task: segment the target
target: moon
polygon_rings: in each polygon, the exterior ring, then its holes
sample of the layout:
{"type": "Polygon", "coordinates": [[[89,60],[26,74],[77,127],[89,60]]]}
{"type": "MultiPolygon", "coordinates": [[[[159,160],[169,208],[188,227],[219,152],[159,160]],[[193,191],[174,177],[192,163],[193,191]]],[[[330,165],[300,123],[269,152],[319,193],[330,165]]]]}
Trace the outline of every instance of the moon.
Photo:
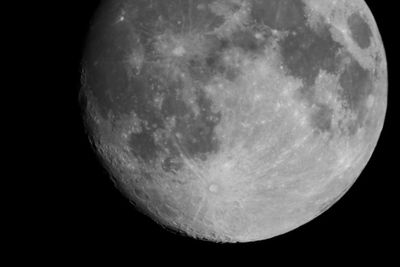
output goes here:
{"type": "Polygon", "coordinates": [[[370,159],[382,131],[387,102],[387,65],[382,39],[372,13],[363,0],[151,0],[105,1],[97,12],[88,36],[82,64],[82,89],[80,94],[85,124],[94,149],[118,188],[142,212],[167,228],[191,237],[216,242],[247,242],[263,240],[284,234],[306,224],[332,206],[354,183],[370,159]]]}

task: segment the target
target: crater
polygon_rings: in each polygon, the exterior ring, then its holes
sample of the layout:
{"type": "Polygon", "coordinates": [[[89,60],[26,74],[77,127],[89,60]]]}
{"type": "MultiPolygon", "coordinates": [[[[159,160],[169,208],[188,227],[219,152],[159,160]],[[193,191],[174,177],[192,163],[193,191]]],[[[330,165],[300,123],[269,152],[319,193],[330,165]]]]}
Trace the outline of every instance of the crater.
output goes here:
{"type": "Polygon", "coordinates": [[[347,20],[348,25],[351,32],[351,36],[353,40],[357,43],[360,48],[365,49],[371,46],[372,31],[369,25],[360,13],[356,12],[349,16],[347,20]]]}
{"type": "Polygon", "coordinates": [[[180,170],[183,166],[184,164],[182,160],[182,159],[178,153],[169,153],[169,155],[162,160],[161,164],[161,168],[166,172],[176,172],[180,170]]]}

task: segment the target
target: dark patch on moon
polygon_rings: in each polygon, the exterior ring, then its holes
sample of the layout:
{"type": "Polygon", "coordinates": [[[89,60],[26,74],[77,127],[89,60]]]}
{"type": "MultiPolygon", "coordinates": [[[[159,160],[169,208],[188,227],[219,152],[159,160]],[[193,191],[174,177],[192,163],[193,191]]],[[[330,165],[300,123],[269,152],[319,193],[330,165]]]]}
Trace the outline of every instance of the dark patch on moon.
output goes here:
{"type": "Polygon", "coordinates": [[[240,31],[235,31],[230,38],[230,40],[232,47],[237,47],[241,49],[245,54],[252,54],[260,56],[263,55],[264,50],[265,46],[267,43],[266,39],[257,39],[255,35],[255,32],[250,28],[246,28],[248,29],[238,30],[240,31]]]}
{"type": "Polygon", "coordinates": [[[226,67],[222,64],[220,51],[219,50],[213,51],[206,55],[198,56],[191,57],[187,62],[187,68],[190,75],[193,80],[198,81],[202,83],[205,83],[210,80],[210,78],[219,73],[223,73],[226,71],[226,67]]]}
{"type": "Polygon", "coordinates": [[[347,22],[351,32],[351,36],[354,41],[358,44],[360,48],[365,49],[367,48],[371,45],[372,31],[370,27],[361,14],[357,13],[354,13],[348,17],[347,22]]]}
{"type": "MultiPolygon", "coordinates": [[[[181,97],[181,92],[186,89],[183,84],[179,82],[169,81],[164,82],[169,83],[164,86],[162,92],[164,95],[164,99],[161,106],[161,115],[164,122],[168,118],[174,116],[178,117],[185,116],[190,110],[186,105],[186,104],[181,97]]],[[[154,108],[156,107],[151,107],[154,108]]]]}
{"type": "MultiPolygon", "coordinates": [[[[115,115],[128,114],[138,105],[137,100],[141,90],[149,90],[146,74],[132,77],[128,74],[126,65],[127,57],[132,51],[142,49],[146,60],[156,60],[159,55],[155,55],[154,42],[154,36],[167,29],[177,33],[188,32],[197,27],[198,30],[215,27],[223,23],[223,18],[217,16],[207,9],[201,11],[197,10],[197,5],[205,1],[180,1],[176,0],[170,1],[156,1],[138,0],[133,4],[106,4],[100,11],[88,37],[83,63],[87,78],[86,89],[92,91],[101,115],[106,118],[110,111],[115,115]],[[127,15],[124,22],[116,23],[123,7],[127,15]]],[[[143,72],[153,73],[157,70],[144,66],[143,72]]]]}
{"type": "Polygon", "coordinates": [[[344,102],[346,108],[348,109],[356,116],[351,122],[344,126],[347,130],[350,135],[355,134],[359,128],[363,127],[364,121],[366,117],[367,108],[365,104],[369,97],[373,91],[373,87],[372,72],[362,67],[356,60],[352,58],[349,64],[345,66],[344,70],[340,77],[339,82],[343,90],[339,93],[344,102]]]}
{"type": "Polygon", "coordinates": [[[373,87],[372,86],[371,75],[369,70],[363,68],[356,60],[352,58],[349,64],[345,68],[344,72],[341,74],[339,82],[343,90],[341,94],[343,98],[346,102],[351,110],[357,112],[361,105],[363,101],[365,101],[368,96],[372,91],[373,87]]]}
{"type": "Polygon", "coordinates": [[[300,27],[304,27],[305,23],[306,23],[305,8],[303,1],[299,0],[254,0],[251,15],[257,24],[263,24],[273,29],[285,31],[294,29],[300,27]]]}
{"type": "MultiPolygon", "coordinates": [[[[126,113],[131,109],[131,98],[132,96],[127,89],[132,83],[126,74],[125,67],[120,62],[120,56],[117,54],[114,55],[110,54],[97,58],[95,63],[86,64],[85,68],[87,73],[87,87],[93,94],[96,100],[100,113],[103,117],[107,117],[110,110],[115,114],[126,113]]],[[[140,81],[133,81],[133,83],[140,83],[140,81]]]]}
{"type": "Polygon", "coordinates": [[[306,26],[300,28],[296,31],[290,33],[287,37],[280,41],[281,53],[283,62],[289,73],[289,74],[302,79],[306,88],[311,87],[314,83],[316,78],[321,70],[324,70],[331,73],[335,73],[339,67],[338,54],[341,45],[332,39],[328,24],[326,27],[317,32],[306,26]]]}
{"type": "Polygon", "coordinates": [[[136,157],[141,159],[147,163],[156,158],[159,147],[156,143],[151,131],[145,130],[141,131],[143,132],[137,133],[132,133],[129,138],[129,145],[131,149],[131,153],[136,157]]]}
{"type": "Polygon", "coordinates": [[[207,154],[212,153],[217,153],[219,149],[219,142],[216,138],[214,130],[221,120],[221,113],[212,111],[211,107],[212,103],[210,99],[206,98],[204,92],[199,90],[197,93],[196,101],[200,109],[199,114],[192,113],[191,111],[187,117],[178,117],[177,125],[174,132],[178,136],[179,144],[187,157],[189,158],[206,159],[207,154]]]}
{"type": "Polygon", "coordinates": [[[311,115],[310,120],[314,130],[315,129],[319,132],[335,134],[333,133],[337,131],[348,136],[352,136],[357,133],[358,129],[364,126],[364,120],[367,112],[366,102],[373,89],[372,75],[370,71],[362,67],[358,61],[351,56],[348,56],[348,62],[344,65],[342,70],[338,73],[339,77],[339,83],[341,90],[336,91],[341,102],[340,113],[344,112],[349,115],[339,119],[338,124],[339,124],[338,128],[332,126],[332,119],[334,115],[333,109],[329,105],[318,103],[314,103],[315,101],[312,95],[308,95],[309,103],[316,105],[311,115]]]}
{"type": "Polygon", "coordinates": [[[239,75],[239,71],[236,67],[228,65],[223,62],[223,55],[226,50],[235,46],[230,39],[226,38],[220,38],[214,35],[206,35],[206,42],[208,46],[207,51],[203,54],[195,55],[187,59],[186,65],[188,72],[193,80],[205,84],[211,80],[214,76],[219,75],[222,77],[232,81],[239,75]]]}
{"type": "Polygon", "coordinates": [[[326,105],[318,104],[314,112],[311,116],[311,120],[312,122],[313,128],[318,130],[320,132],[327,132],[331,131],[332,127],[332,120],[333,112],[331,108],[326,105]]]}
{"type": "Polygon", "coordinates": [[[188,90],[182,84],[169,81],[169,84],[164,86],[161,90],[165,97],[162,105],[159,111],[149,100],[154,98],[149,89],[146,95],[137,95],[138,103],[135,108],[137,115],[149,125],[150,129],[145,129],[141,134],[132,134],[130,143],[132,152],[143,160],[148,163],[159,155],[157,152],[168,151],[169,155],[176,157],[180,156],[179,150],[176,149],[177,144],[188,158],[197,158],[201,159],[208,153],[214,153],[218,151],[218,143],[215,137],[214,129],[220,120],[220,115],[211,111],[211,100],[207,99],[200,89],[197,89],[195,101],[199,108],[199,114],[195,114],[194,110],[183,100],[181,94],[182,90],[188,90]],[[153,135],[155,130],[161,130],[166,129],[167,120],[174,118],[175,124],[172,130],[172,136],[163,136],[164,141],[160,139],[160,144],[157,145],[153,135]]]}
{"type": "Polygon", "coordinates": [[[265,46],[267,43],[267,39],[257,39],[255,36],[255,31],[250,28],[246,28],[233,32],[229,37],[219,37],[213,34],[207,35],[205,37],[205,42],[208,48],[204,54],[195,55],[188,59],[186,64],[189,72],[193,80],[195,80],[206,83],[215,76],[218,75],[230,81],[234,81],[240,74],[239,68],[225,63],[223,58],[225,51],[232,49],[240,49],[240,52],[250,57],[262,56],[264,52],[265,46]]]}
{"type": "Polygon", "coordinates": [[[132,81],[127,73],[125,64],[126,58],[129,52],[139,47],[138,39],[132,35],[132,28],[128,25],[122,25],[116,26],[114,22],[117,13],[115,10],[109,13],[102,11],[105,14],[103,19],[98,19],[92,26],[91,32],[88,38],[83,61],[83,66],[85,70],[87,82],[85,90],[91,91],[96,101],[101,115],[106,118],[110,111],[116,115],[129,113],[133,106],[132,98],[133,94],[130,87],[142,87],[143,81],[138,77],[132,81]]]}

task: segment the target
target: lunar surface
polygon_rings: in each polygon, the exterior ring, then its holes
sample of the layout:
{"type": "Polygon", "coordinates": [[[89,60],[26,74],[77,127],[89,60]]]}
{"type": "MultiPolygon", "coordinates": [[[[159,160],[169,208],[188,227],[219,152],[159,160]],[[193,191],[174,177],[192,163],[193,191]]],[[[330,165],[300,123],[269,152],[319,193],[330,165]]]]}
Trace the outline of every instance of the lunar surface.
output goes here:
{"type": "Polygon", "coordinates": [[[103,2],[93,21],[82,61],[82,88],[80,96],[88,134],[95,151],[122,193],[142,212],[169,229],[195,238],[218,242],[247,242],[266,239],[286,233],[312,220],[336,202],[355,181],[369,160],[382,130],[387,101],[387,69],[384,48],[375,20],[365,2],[361,0],[123,0],[103,2]]]}

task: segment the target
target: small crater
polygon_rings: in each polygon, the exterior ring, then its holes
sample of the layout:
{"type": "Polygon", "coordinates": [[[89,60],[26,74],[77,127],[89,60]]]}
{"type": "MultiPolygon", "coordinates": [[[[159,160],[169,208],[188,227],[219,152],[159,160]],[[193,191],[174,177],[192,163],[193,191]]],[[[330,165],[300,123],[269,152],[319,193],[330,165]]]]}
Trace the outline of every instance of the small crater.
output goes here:
{"type": "Polygon", "coordinates": [[[139,188],[136,186],[134,189],[134,193],[136,196],[137,197],[142,200],[149,200],[150,197],[145,193],[143,189],[139,188]]]}
{"type": "Polygon", "coordinates": [[[173,156],[168,156],[162,161],[161,166],[164,171],[169,172],[176,172],[180,170],[183,166],[183,164],[182,160],[173,156]]]}
{"type": "Polygon", "coordinates": [[[219,186],[216,184],[211,184],[210,186],[209,184],[208,190],[212,193],[217,193],[219,190],[219,186]]]}

